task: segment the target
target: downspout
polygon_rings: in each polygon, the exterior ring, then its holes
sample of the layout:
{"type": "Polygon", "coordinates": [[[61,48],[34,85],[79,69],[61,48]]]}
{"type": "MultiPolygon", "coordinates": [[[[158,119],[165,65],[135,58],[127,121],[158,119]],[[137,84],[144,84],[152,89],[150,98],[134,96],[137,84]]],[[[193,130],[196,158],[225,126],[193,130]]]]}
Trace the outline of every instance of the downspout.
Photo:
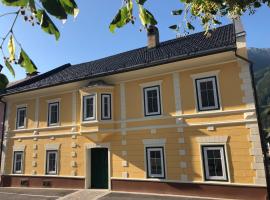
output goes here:
{"type": "Polygon", "coordinates": [[[3,124],[1,134],[1,142],[0,146],[1,144],[0,149],[0,170],[2,166],[2,157],[3,145],[4,135],[5,129],[5,125],[6,109],[6,102],[4,102],[1,98],[0,101],[4,106],[3,120],[3,124]]]}
{"type": "Polygon", "coordinates": [[[265,134],[263,128],[261,121],[261,117],[260,112],[257,93],[255,81],[253,66],[253,62],[246,58],[240,55],[235,51],[235,56],[243,60],[249,64],[251,79],[252,86],[253,90],[253,94],[254,96],[256,113],[258,125],[261,144],[262,151],[264,156],[264,161],[265,173],[267,188],[268,198],[266,199],[269,199],[270,195],[270,183],[269,168],[267,162],[267,156],[266,141],[266,137],[263,135],[265,134]]]}

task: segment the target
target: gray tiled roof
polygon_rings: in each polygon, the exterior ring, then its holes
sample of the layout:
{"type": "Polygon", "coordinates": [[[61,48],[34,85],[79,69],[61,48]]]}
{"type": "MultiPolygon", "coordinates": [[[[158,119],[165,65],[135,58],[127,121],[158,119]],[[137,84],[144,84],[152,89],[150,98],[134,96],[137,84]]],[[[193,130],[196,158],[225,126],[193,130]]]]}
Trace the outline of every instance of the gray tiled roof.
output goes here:
{"type": "Polygon", "coordinates": [[[211,37],[206,37],[203,32],[193,34],[183,37],[163,42],[156,48],[149,49],[145,47],[129,51],[97,60],[85,63],[73,65],[67,64],[43,74],[34,77],[28,80],[23,81],[9,87],[5,90],[0,92],[0,96],[48,87],[86,79],[94,78],[133,70],[137,70],[142,68],[151,67],[160,64],[172,62],[215,53],[232,50],[236,48],[236,43],[234,26],[231,24],[217,28],[211,32],[211,37]]]}

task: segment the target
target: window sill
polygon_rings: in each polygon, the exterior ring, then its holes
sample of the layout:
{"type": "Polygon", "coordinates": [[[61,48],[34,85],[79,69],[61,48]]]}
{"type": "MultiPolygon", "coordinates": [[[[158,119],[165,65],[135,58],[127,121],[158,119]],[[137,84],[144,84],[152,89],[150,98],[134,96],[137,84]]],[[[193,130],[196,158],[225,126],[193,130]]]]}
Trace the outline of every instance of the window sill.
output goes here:
{"type": "Polygon", "coordinates": [[[81,123],[82,125],[87,124],[92,124],[100,122],[97,120],[90,120],[88,121],[82,121],[81,123]]]}

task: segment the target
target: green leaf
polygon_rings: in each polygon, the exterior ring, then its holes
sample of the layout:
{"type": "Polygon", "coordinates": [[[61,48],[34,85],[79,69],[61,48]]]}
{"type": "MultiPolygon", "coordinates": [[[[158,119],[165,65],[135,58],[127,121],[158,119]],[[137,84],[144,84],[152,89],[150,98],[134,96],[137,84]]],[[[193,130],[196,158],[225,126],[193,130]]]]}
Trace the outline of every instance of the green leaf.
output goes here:
{"type": "Polygon", "coordinates": [[[10,55],[9,60],[11,62],[13,62],[15,59],[15,43],[13,35],[10,35],[10,38],[8,42],[8,50],[10,55]]]}
{"type": "Polygon", "coordinates": [[[20,63],[21,67],[23,67],[26,71],[26,72],[31,74],[37,70],[37,67],[36,66],[26,53],[23,49],[21,49],[20,56],[18,62],[19,65],[20,63]]]}
{"type": "Polygon", "coordinates": [[[183,11],[184,10],[179,9],[181,10],[174,10],[172,11],[172,15],[181,15],[183,11]]]}
{"type": "Polygon", "coordinates": [[[144,3],[148,0],[136,0],[136,3],[140,5],[144,5],[144,3]]]}
{"type": "Polygon", "coordinates": [[[120,28],[124,26],[130,22],[131,20],[133,23],[133,5],[132,0],[128,0],[125,6],[118,10],[118,12],[110,24],[109,28],[111,32],[115,32],[116,27],[117,28],[120,28]]]}
{"type": "Polygon", "coordinates": [[[60,2],[62,6],[67,14],[72,15],[75,17],[77,17],[78,13],[79,15],[79,10],[77,5],[75,1],[73,0],[60,0],[60,2]]]}
{"type": "Polygon", "coordinates": [[[23,7],[27,5],[29,0],[1,0],[1,1],[4,5],[11,6],[23,6],[23,7]]]}
{"type": "Polygon", "coordinates": [[[254,7],[257,8],[261,7],[261,3],[257,1],[255,2],[254,3],[254,7]]]}
{"type": "Polygon", "coordinates": [[[189,21],[187,24],[187,28],[190,30],[195,30],[195,28],[189,21]]]}
{"type": "Polygon", "coordinates": [[[63,20],[67,19],[67,14],[65,10],[62,6],[60,2],[60,0],[39,0],[41,1],[43,6],[48,13],[54,16],[59,19],[63,20]]]}
{"type": "Polygon", "coordinates": [[[59,31],[53,22],[48,15],[45,10],[38,10],[37,13],[37,18],[40,23],[41,26],[44,31],[49,34],[55,35],[56,40],[58,40],[60,36],[60,32],[59,31]]]}
{"type": "Polygon", "coordinates": [[[15,76],[15,72],[12,66],[8,60],[5,60],[5,64],[8,69],[13,76],[14,78],[15,76]]]}
{"type": "Polygon", "coordinates": [[[177,25],[173,25],[168,27],[171,29],[175,30],[179,27],[177,25]]]}
{"type": "Polygon", "coordinates": [[[153,13],[151,13],[146,9],[142,7],[144,6],[139,5],[139,15],[141,22],[143,26],[147,27],[147,25],[156,25],[157,23],[157,22],[152,14],[153,13]]]}
{"type": "Polygon", "coordinates": [[[9,82],[8,79],[4,74],[0,73],[0,90],[5,89],[9,82]]]}

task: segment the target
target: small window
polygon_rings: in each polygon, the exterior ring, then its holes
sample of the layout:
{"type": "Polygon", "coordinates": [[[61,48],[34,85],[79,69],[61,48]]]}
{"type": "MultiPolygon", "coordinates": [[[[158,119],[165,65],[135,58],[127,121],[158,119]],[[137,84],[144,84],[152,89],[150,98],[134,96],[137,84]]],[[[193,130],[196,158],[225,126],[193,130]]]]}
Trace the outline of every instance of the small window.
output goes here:
{"type": "Polygon", "coordinates": [[[47,151],[46,158],[46,174],[57,174],[57,168],[58,156],[58,152],[56,151],[47,151]]]}
{"type": "Polygon", "coordinates": [[[56,103],[49,103],[48,121],[48,125],[50,126],[54,126],[59,125],[59,102],[54,102],[56,103]]]}
{"type": "Polygon", "coordinates": [[[217,81],[216,77],[207,77],[209,78],[196,79],[196,86],[198,109],[199,111],[203,111],[216,110],[220,109],[219,100],[218,96],[217,81]]]}
{"type": "Polygon", "coordinates": [[[13,173],[16,174],[22,174],[23,157],[23,152],[21,151],[16,151],[14,152],[13,167],[13,173]]]}
{"type": "Polygon", "coordinates": [[[95,95],[90,95],[88,96],[84,96],[83,99],[83,120],[86,121],[95,120],[96,118],[96,108],[95,95]]]}
{"type": "Polygon", "coordinates": [[[110,120],[111,118],[111,94],[101,94],[101,108],[102,118],[100,119],[105,120],[110,120]]]}
{"type": "Polygon", "coordinates": [[[17,129],[21,129],[26,127],[26,107],[22,107],[24,108],[18,108],[17,110],[17,114],[16,127],[17,129]]]}
{"type": "Polygon", "coordinates": [[[163,147],[148,147],[146,148],[147,162],[147,177],[150,178],[165,178],[164,160],[164,154],[163,147]]]}
{"type": "Polygon", "coordinates": [[[160,93],[160,86],[152,86],[154,87],[150,87],[144,88],[144,100],[145,116],[150,116],[161,115],[161,110],[160,93]]]}
{"type": "Polygon", "coordinates": [[[224,181],[228,181],[227,174],[225,157],[224,146],[203,146],[202,149],[204,165],[205,179],[207,180],[224,181]]]}

